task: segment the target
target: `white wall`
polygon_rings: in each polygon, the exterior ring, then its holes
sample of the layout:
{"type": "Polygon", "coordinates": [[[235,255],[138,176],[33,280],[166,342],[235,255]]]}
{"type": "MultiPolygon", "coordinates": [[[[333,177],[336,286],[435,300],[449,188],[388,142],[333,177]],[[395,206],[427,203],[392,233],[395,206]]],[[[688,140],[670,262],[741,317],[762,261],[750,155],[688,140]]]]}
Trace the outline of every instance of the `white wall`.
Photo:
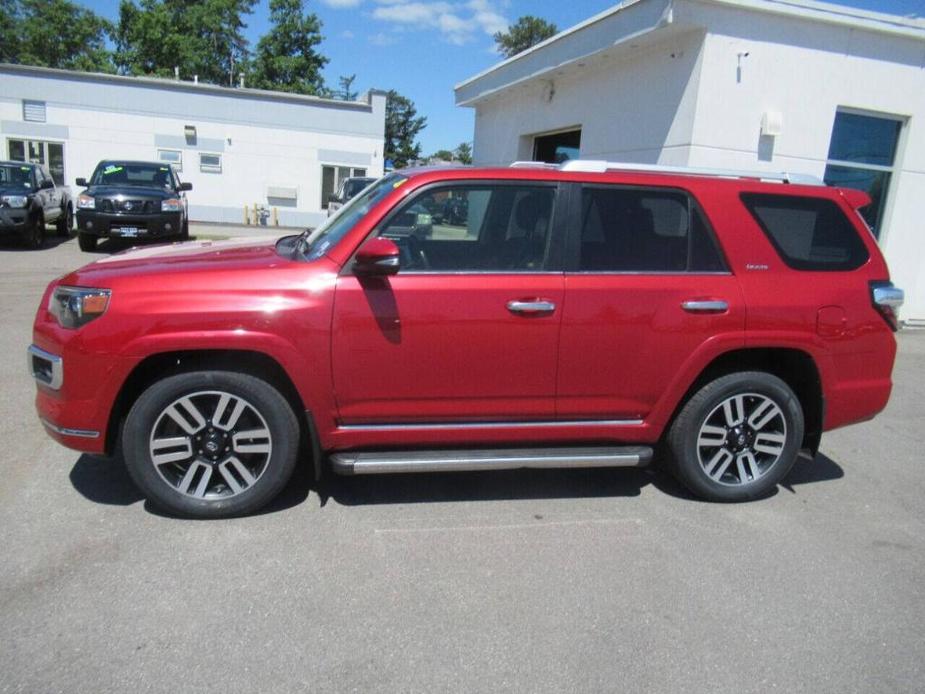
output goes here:
{"type": "Polygon", "coordinates": [[[159,148],[182,150],[183,168],[179,178],[194,185],[188,196],[193,220],[242,223],[244,205],[276,203],[281,225],[314,226],[326,217],[321,211],[321,164],[344,165],[366,169],[369,176],[382,176],[385,97],[375,92],[368,106],[293,101],[281,103],[272,99],[229,97],[213,94],[175,92],[143,84],[141,94],[136,83],[77,83],[60,77],[11,74],[0,69],[0,158],[7,158],[9,138],[64,142],[66,182],[73,187],[76,177],[88,177],[101,158],[155,160],[159,148]],[[22,98],[46,101],[46,123],[23,122],[22,105],[22,98]],[[222,173],[200,171],[199,152],[222,154],[222,173]],[[267,200],[268,187],[297,188],[296,201],[267,200]],[[189,144],[184,136],[184,125],[196,126],[197,140],[189,144]]]}
{"type": "Polygon", "coordinates": [[[894,283],[906,290],[906,304],[901,314],[904,319],[925,319],[925,233],[922,208],[925,192],[925,42],[837,26],[693,4],[678,19],[710,25],[704,48],[701,81],[697,100],[689,162],[692,166],[781,170],[823,175],[836,111],[842,107],[906,118],[897,156],[897,169],[892,179],[880,240],[894,283]],[[771,109],[783,113],[783,134],[759,145],[761,114],[771,109]],[[750,54],[742,59],[741,80],[737,79],[738,52],[750,54]]]}
{"type": "Polygon", "coordinates": [[[614,49],[610,55],[588,59],[583,66],[573,65],[551,76],[555,94],[548,100],[549,84],[548,80],[534,80],[479,102],[476,107],[474,146],[474,161],[478,164],[508,164],[515,159],[532,159],[532,134],[578,126],[582,128],[581,153],[582,158],[669,163],[682,163],[687,160],[700,67],[700,57],[703,35],[698,29],[684,32],[655,31],[655,41],[614,49]]]}

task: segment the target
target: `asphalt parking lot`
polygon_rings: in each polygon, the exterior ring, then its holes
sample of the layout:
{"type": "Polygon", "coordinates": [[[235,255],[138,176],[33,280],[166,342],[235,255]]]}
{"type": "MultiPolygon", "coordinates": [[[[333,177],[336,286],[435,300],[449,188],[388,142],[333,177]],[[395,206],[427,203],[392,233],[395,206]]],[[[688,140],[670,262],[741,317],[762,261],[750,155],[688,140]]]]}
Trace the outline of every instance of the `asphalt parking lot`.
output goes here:
{"type": "Polygon", "coordinates": [[[0,464],[0,692],[502,692],[914,692],[925,687],[925,331],[901,333],[893,401],[877,420],[827,434],[817,460],[801,462],[776,495],[744,505],[713,505],[689,499],[676,484],[657,471],[611,470],[529,471],[332,479],[311,490],[307,474],[297,475],[282,498],[262,515],[230,521],[194,522],[161,516],[142,501],[119,462],[78,455],[47,438],[32,409],[33,385],[24,368],[32,318],[47,281],[93,259],[71,239],[35,253],[0,244],[1,440],[8,451],[0,464]]]}

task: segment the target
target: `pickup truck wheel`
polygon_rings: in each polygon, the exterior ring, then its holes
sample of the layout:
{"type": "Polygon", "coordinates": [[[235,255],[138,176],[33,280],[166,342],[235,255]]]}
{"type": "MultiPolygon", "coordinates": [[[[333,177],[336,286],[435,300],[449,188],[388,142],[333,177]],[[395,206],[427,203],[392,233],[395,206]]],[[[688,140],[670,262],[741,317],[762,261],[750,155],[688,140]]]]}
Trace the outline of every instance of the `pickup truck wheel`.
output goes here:
{"type": "Polygon", "coordinates": [[[32,221],[25,238],[27,246],[33,250],[39,250],[44,246],[45,240],[45,223],[43,215],[39,212],[32,217],[32,221]]]}
{"type": "Polygon", "coordinates": [[[61,214],[56,224],[56,228],[58,236],[63,237],[69,237],[73,228],[74,222],[73,208],[69,203],[61,214]]]}
{"type": "Polygon", "coordinates": [[[787,475],[797,458],[803,437],[804,423],[802,408],[796,395],[784,381],[765,372],[742,372],[721,377],[702,387],[684,406],[669,430],[668,444],[676,477],[692,492],[706,500],[728,502],[749,500],[766,494],[787,475]]]}
{"type": "Polygon", "coordinates": [[[179,237],[179,241],[186,241],[190,239],[189,232],[189,225],[188,220],[184,220],[179,237]]]}
{"type": "Polygon", "coordinates": [[[81,251],[87,252],[91,252],[96,249],[98,238],[94,235],[83,233],[78,233],[78,244],[81,251]]]}
{"type": "Polygon", "coordinates": [[[171,376],[157,382],[142,393],[129,412],[123,431],[122,447],[128,473],[150,502],[172,513],[188,517],[215,518],[244,515],[258,510],[278,494],[289,479],[295,466],[299,442],[299,424],[288,402],[275,388],[255,377],[228,371],[202,371],[171,376]]]}

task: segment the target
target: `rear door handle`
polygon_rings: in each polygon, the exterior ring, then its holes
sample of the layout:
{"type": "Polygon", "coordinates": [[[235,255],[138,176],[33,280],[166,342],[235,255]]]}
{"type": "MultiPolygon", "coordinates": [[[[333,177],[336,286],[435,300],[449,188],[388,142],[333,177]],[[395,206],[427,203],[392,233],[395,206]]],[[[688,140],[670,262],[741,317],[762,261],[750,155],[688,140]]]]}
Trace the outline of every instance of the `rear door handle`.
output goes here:
{"type": "Polygon", "coordinates": [[[681,307],[684,311],[692,313],[722,313],[728,311],[729,306],[727,302],[723,300],[709,299],[699,299],[695,300],[689,300],[682,302],[681,307]]]}
{"type": "Polygon", "coordinates": [[[507,309],[513,313],[523,315],[537,315],[553,313],[557,305],[549,300],[541,299],[535,300],[512,300],[507,303],[507,309]]]}

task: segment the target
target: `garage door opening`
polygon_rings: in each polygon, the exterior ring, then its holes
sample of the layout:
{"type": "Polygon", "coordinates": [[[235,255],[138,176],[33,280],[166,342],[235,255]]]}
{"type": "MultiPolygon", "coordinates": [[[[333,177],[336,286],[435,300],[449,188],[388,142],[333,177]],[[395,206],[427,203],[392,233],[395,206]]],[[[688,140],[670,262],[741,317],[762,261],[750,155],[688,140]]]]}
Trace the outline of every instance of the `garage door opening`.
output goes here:
{"type": "Polygon", "coordinates": [[[535,136],[534,141],[533,160],[542,162],[559,164],[569,160],[579,158],[581,130],[577,129],[547,135],[535,136]]]}

